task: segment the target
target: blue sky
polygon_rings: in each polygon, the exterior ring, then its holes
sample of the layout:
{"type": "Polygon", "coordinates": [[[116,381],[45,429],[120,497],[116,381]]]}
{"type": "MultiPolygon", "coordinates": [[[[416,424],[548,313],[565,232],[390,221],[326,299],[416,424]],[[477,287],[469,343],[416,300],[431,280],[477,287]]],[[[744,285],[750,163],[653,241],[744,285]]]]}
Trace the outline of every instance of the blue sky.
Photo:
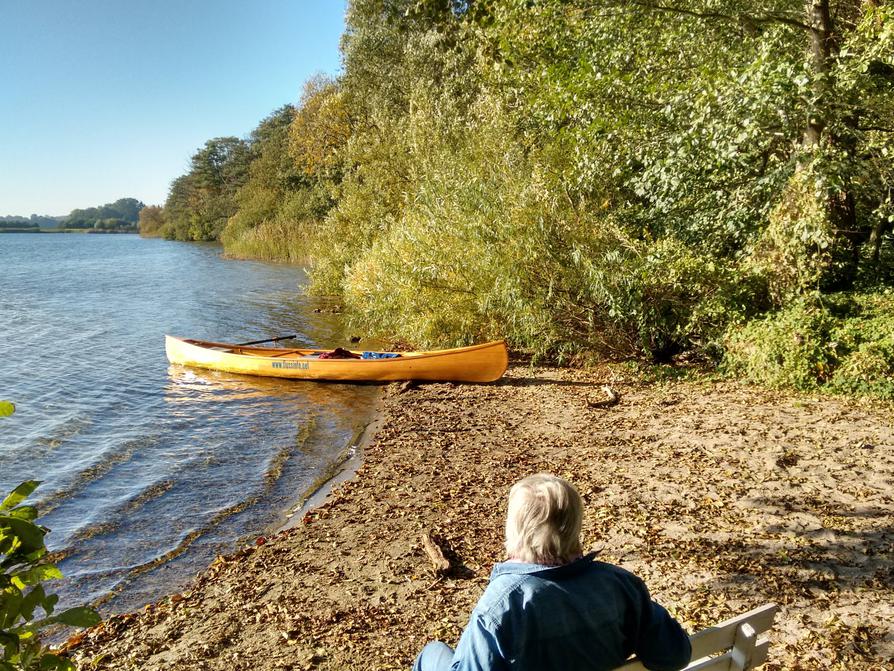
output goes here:
{"type": "Polygon", "coordinates": [[[339,40],[344,28],[345,0],[14,0],[0,0],[0,215],[62,214],[129,196],[151,204],[162,204],[171,180],[186,171],[190,156],[209,138],[227,135],[244,136],[275,108],[298,99],[303,83],[315,73],[337,74],[340,67],[339,40]]]}

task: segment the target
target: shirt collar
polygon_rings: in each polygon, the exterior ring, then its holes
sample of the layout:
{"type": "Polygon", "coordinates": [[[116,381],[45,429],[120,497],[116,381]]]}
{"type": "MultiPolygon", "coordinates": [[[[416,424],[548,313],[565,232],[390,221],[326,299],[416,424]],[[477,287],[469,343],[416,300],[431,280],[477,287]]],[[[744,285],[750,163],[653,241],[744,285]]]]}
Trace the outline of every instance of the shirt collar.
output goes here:
{"type": "Polygon", "coordinates": [[[597,553],[591,552],[569,563],[557,566],[518,562],[502,562],[495,564],[491,574],[490,581],[502,575],[535,575],[549,579],[557,579],[577,574],[592,563],[597,553]]]}

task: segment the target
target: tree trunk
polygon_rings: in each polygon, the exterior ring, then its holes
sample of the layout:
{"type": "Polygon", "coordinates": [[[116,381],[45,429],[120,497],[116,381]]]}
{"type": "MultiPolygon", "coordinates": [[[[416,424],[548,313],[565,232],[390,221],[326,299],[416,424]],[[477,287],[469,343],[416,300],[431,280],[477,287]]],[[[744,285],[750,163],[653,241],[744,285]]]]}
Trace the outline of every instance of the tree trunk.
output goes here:
{"type": "MultiPolygon", "coordinates": [[[[827,111],[831,105],[830,95],[833,87],[830,80],[832,60],[838,56],[839,45],[830,10],[830,0],[807,0],[808,25],[811,27],[809,49],[814,76],[813,94],[814,98],[804,137],[804,144],[808,149],[819,146],[828,124],[827,111]]],[[[823,283],[825,289],[838,290],[849,287],[854,280],[859,263],[860,248],[865,239],[864,232],[858,230],[855,201],[848,183],[841,192],[829,194],[826,205],[830,223],[834,233],[835,242],[832,250],[833,264],[823,283]]],[[[831,136],[827,139],[852,156],[854,149],[852,139],[831,136]]],[[[856,126],[856,118],[848,120],[856,126]]]]}
{"type": "Polygon", "coordinates": [[[818,146],[826,125],[825,115],[829,86],[828,80],[830,60],[836,48],[834,43],[831,17],[828,0],[808,0],[807,10],[808,16],[808,24],[811,28],[810,35],[810,55],[815,76],[813,88],[814,95],[813,108],[810,113],[805,134],[805,145],[812,147],[818,146]]]}
{"type": "Polygon", "coordinates": [[[869,243],[872,249],[870,262],[872,266],[877,269],[879,267],[882,239],[887,227],[887,222],[886,222],[880,218],[872,230],[869,239],[869,243]]]}

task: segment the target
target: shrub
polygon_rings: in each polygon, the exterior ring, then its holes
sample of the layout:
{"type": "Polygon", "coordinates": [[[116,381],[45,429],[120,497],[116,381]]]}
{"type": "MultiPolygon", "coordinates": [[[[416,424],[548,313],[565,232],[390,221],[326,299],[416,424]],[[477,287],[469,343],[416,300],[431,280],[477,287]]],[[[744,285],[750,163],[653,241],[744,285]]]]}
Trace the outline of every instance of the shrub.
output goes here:
{"type": "MultiPolygon", "coordinates": [[[[41,644],[38,633],[47,627],[57,624],[85,627],[98,623],[100,618],[92,608],[77,607],[53,614],[59,597],[48,593],[44,586],[45,581],[61,578],[62,574],[53,563],[46,561],[44,539],[48,529],[35,523],[38,511],[32,506],[22,504],[40,483],[32,480],[20,484],[0,504],[0,645],[2,649],[0,660],[0,671],[46,671],[59,670],[74,671],[75,667],[70,661],[51,652],[41,644]],[[38,608],[43,611],[43,617],[38,617],[38,608]]],[[[15,407],[7,402],[0,402],[0,417],[11,415],[15,407]]]]}
{"type": "Polygon", "coordinates": [[[894,297],[889,294],[861,295],[858,302],[860,314],[844,322],[833,335],[849,352],[835,371],[829,385],[830,389],[837,392],[872,396],[894,401],[894,297]]]}
{"type": "Polygon", "coordinates": [[[732,314],[745,314],[763,290],[732,264],[699,253],[671,237],[655,240],[634,237],[612,216],[587,201],[576,203],[562,195],[562,184],[548,157],[527,156],[509,146],[497,113],[470,133],[416,162],[421,176],[390,223],[351,263],[338,264],[346,273],[341,287],[356,327],[430,346],[451,346],[502,336],[519,348],[559,358],[591,351],[612,357],[648,354],[661,361],[684,349],[705,347],[722,333],[732,314]]]}
{"type": "Polygon", "coordinates": [[[406,129],[374,147],[388,147],[387,154],[376,154],[382,168],[368,175],[359,169],[342,184],[341,195],[313,249],[314,265],[311,275],[316,290],[343,295],[355,328],[424,346],[454,346],[496,337],[506,337],[516,348],[560,359],[588,352],[616,358],[646,354],[662,361],[687,348],[708,348],[735,315],[747,316],[767,291],[732,262],[685,244],[671,234],[655,239],[619,215],[602,198],[571,196],[563,169],[565,157],[551,152],[526,152],[514,142],[510,120],[498,101],[484,94],[473,107],[473,122],[454,134],[446,133],[430,115],[415,116],[406,129]],[[411,179],[400,180],[394,172],[409,172],[411,179]]]}
{"type": "Polygon", "coordinates": [[[822,390],[894,399],[894,298],[890,292],[881,294],[854,294],[812,295],[801,298],[788,307],[770,315],[729,329],[726,335],[724,369],[752,381],[774,387],[790,387],[803,390],[822,390]]]}

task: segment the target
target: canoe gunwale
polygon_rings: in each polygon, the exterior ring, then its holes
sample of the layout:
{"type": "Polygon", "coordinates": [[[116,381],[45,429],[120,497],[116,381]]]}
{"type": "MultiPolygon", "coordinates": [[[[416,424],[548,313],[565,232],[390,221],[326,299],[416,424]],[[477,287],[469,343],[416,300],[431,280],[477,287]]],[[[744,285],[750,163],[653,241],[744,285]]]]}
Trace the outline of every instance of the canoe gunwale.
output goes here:
{"type": "MultiPolygon", "coordinates": [[[[289,353],[296,353],[319,354],[331,351],[326,349],[285,348],[282,353],[271,355],[247,353],[241,350],[273,351],[281,348],[264,348],[242,347],[236,344],[182,338],[174,336],[165,336],[183,343],[206,350],[212,351],[217,347],[228,348],[219,352],[228,355],[251,357],[253,359],[277,359],[289,353]]],[[[505,346],[505,341],[499,340],[459,348],[425,351],[393,352],[402,356],[391,359],[313,359],[321,363],[338,362],[342,363],[347,362],[366,363],[370,362],[383,363],[392,361],[396,362],[402,359],[410,358],[417,360],[424,358],[459,355],[493,347],[505,346]]],[[[347,350],[360,355],[363,351],[347,350]]]]}

